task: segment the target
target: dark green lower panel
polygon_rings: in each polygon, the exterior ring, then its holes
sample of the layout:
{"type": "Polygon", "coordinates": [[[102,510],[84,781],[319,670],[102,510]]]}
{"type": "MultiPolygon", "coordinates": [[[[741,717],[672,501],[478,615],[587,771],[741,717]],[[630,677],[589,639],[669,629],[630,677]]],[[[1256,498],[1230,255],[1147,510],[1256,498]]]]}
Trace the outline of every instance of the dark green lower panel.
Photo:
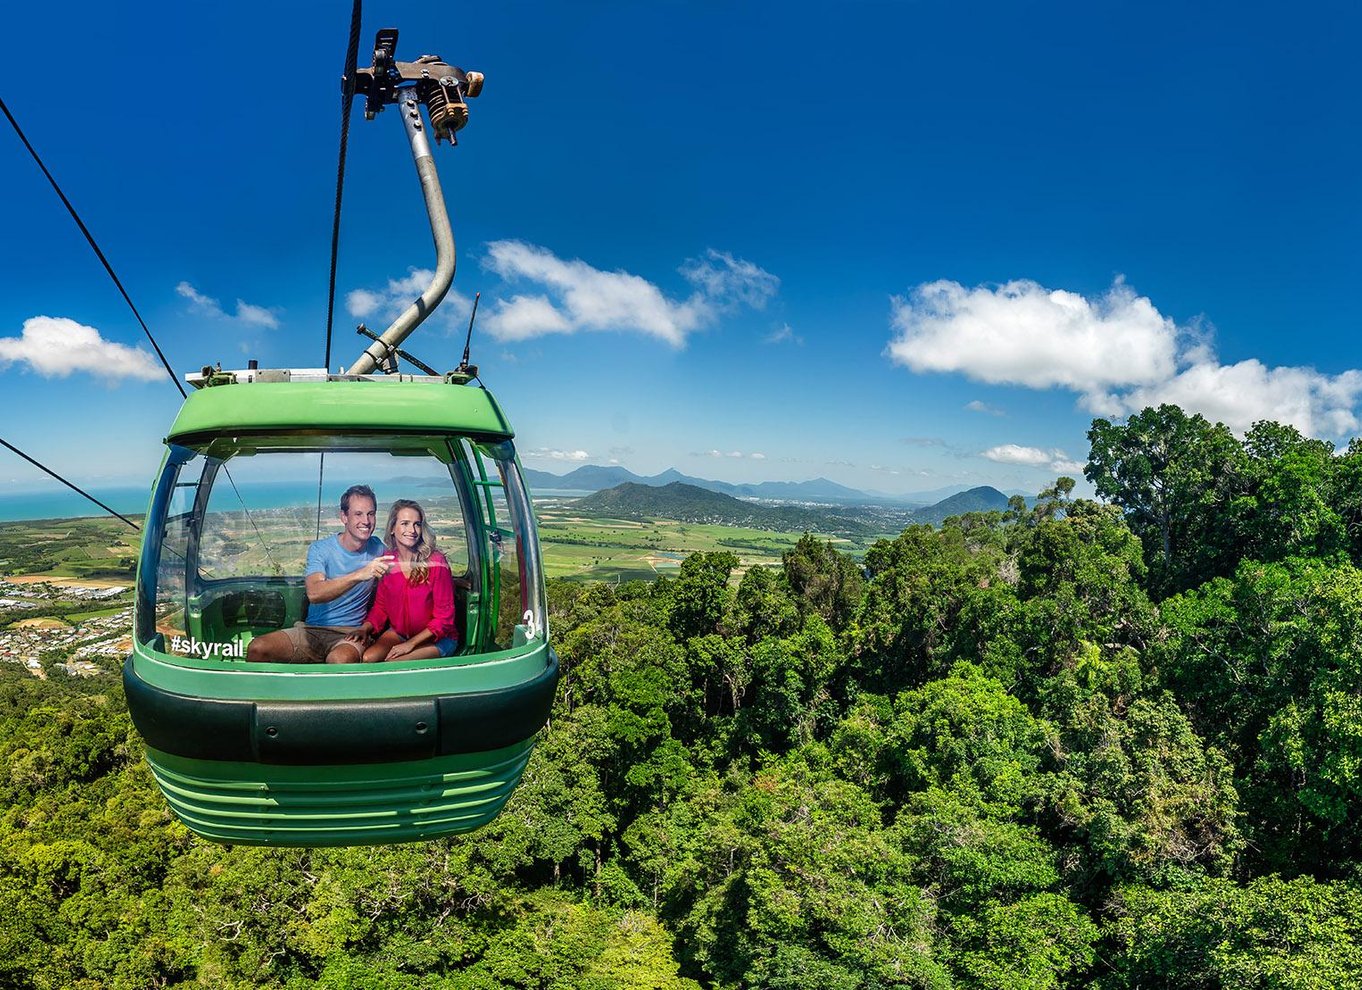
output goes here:
{"type": "Polygon", "coordinates": [[[222,843],[281,846],[338,846],[420,841],[470,831],[490,822],[500,811],[520,779],[532,750],[534,738],[486,753],[464,753],[424,760],[353,766],[286,766],[187,759],[148,747],[147,758],[172,810],[191,830],[205,838],[222,843]]]}

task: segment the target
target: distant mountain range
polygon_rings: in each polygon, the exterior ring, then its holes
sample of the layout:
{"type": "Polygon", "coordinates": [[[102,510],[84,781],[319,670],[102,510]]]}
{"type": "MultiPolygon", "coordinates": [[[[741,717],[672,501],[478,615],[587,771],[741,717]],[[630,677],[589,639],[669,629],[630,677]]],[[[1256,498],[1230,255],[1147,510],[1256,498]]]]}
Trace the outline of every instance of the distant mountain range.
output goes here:
{"type": "Polygon", "coordinates": [[[772,505],[740,499],[680,481],[658,486],[627,481],[576,500],[573,506],[584,514],[617,518],[665,518],[689,523],[735,526],[785,532],[811,531],[826,534],[863,536],[896,531],[915,523],[940,524],[945,518],[969,512],[1007,509],[1008,499],[1000,490],[984,486],[953,495],[932,506],[913,510],[905,508],[894,510],[871,504],[810,507],[798,505],[772,505]]]}
{"type": "Polygon", "coordinates": [[[655,487],[662,487],[676,482],[738,498],[753,498],[791,502],[812,502],[866,505],[888,505],[911,508],[934,506],[950,496],[965,493],[960,485],[931,491],[899,495],[861,491],[821,477],[801,482],[763,482],[756,484],[735,484],[688,476],[672,468],[653,476],[640,476],[620,466],[586,465],[563,475],[527,468],[523,469],[524,478],[531,491],[541,490],[600,491],[627,483],[655,487]]]}
{"type": "Polygon", "coordinates": [[[652,476],[640,476],[623,467],[586,465],[561,476],[528,468],[523,469],[525,480],[532,491],[537,488],[591,491],[599,491],[625,483],[661,487],[677,482],[739,498],[760,498],[777,500],[866,501],[880,501],[883,497],[878,498],[820,477],[807,482],[764,482],[757,484],[735,484],[687,476],[673,468],[652,476]]]}

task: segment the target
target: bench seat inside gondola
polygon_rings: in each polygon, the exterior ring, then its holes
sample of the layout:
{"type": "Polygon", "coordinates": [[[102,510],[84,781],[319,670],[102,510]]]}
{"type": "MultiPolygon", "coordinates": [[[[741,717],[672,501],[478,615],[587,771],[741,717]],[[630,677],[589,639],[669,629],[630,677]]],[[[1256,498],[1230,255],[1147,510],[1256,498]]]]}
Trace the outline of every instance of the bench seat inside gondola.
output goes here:
{"type": "Polygon", "coordinates": [[[251,581],[220,582],[190,598],[186,625],[190,636],[207,643],[248,643],[251,638],[304,621],[306,613],[306,592],[301,578],[270,578],[251,581]]]}
{"type": "MultiPolygon", "coordinates": [[[[190,636],[204,643],[240,644],[243,650],[253,638],[306,620],[306,592],[302,578],[265,578],[249,581],[214,582],[213,586],[190,598],[186,629],[190,636]]],[[[456,626],[459,644],[464,645],[469,581],[457,576],[454,580],[456,626]]]]}

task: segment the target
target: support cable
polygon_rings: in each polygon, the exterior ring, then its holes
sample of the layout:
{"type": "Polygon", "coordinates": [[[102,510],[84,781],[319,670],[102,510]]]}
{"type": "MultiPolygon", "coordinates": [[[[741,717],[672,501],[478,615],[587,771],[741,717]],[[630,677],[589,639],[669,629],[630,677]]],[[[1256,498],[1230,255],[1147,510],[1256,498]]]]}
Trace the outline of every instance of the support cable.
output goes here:
{"type": "Polygon", "coordinates": [[[9,121],[16,133],[59,197],[134,314],[168,374],[183,398],[188,397],[185,390],[112,267],[85,224],[25,135],[4,101],[0,98],[0,109],[9,121]]]}
{"type": "MultiPolygon", "coordinates": [[[[114,270],[87,227],[34,148],[4,101],[0,98],[0,108],[76,223],[138,321],[173,383],[183,398],[187,398],[187,393],[169,364],[164,354],[114,270]]],[[[2,439],[1,444],[134,528],[139,529],[137,525],[2,439]]],[[[239,492],[229,470],[226,475],[246,515],[272,562],[273,558],[239,492]]]]}
{"type": "Polygon", "coordinates": [[[348,143],[348,134],[352,104],[356,86],[356,74],[361,18],[361,0],[354,0],[345,72],[342,88],[342,116],[331,248],[324,366],[329,372],[332,337],[343,187],[348,143]]]}
{"type": "Polygon", "coordinates": [[[322,451],[320,455],[317,494],[316,529],[316,535],[315,539],[320,539],[320,530],[322,510],[322,494],[324,467],[325,451],[322,451]]]}
{"type": "Polygon", "coordinates": [[[104,503],[67,480],[0,437],[0,444],[79,494],[100,507],[110,514],[121,520],[134,529],[140,531],[140,527],[129,519],[111,508],[104,503]]]}

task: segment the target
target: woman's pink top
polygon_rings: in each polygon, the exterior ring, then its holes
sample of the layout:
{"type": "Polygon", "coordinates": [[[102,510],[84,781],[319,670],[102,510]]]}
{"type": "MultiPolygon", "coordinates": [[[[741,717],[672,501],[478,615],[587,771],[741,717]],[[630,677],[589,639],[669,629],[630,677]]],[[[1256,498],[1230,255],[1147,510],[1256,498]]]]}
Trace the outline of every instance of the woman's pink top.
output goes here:
{"type": "Polygon", "coordinates": [[[405,638],[410,638],[424,629],[430,629],[436,641],[456,636],[454,592],[448,560],[436,550],[427,562],[429,570],[426,580],[420,584],[410,584],[400,566],[393,566],[378,582],[374,602],[365,620],[378,633],[388,625],[405,638]]]}

